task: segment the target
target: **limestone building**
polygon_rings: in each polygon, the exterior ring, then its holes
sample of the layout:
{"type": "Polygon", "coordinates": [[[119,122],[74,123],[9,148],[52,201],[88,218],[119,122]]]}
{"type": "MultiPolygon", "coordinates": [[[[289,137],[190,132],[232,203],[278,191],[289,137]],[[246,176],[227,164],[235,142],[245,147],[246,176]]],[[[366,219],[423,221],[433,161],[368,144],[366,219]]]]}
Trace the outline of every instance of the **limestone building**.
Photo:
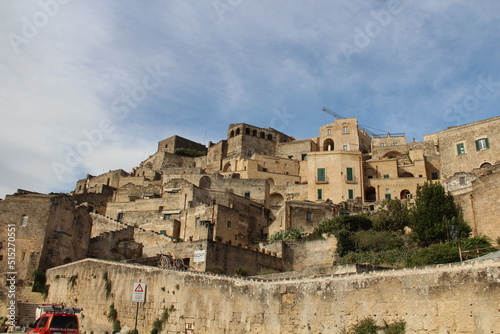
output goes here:
{"type": "Polygon", "coordinates": [[[33,275],[36,271],[43,272],[47,269],[78,260],[86,258],[88,249],[92,223],[86,207],[77,205],[72,197],[65,195],[48,195],[19,190],[16,194],[6,196],[5,200],[0,201],[0,222],[1,226],[0,243],[2,250],[10,249],[9,253],[14,254],[15,268],[8,268],[10,254],[2,252],[0,264],[2,273],[15,271],[18,289],[30,291],[33,281],[33,275]],[[11,230],[16,236],[7,235],[11,230]]]}

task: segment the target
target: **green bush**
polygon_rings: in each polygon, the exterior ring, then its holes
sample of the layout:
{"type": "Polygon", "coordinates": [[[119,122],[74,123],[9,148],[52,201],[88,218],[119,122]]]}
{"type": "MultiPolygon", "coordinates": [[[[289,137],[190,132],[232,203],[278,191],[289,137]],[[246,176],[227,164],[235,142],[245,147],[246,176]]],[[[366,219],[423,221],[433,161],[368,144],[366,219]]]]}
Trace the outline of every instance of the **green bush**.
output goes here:
{"type": "Polygon", "coordinates": [[[348,332],[351,334],[377,334],[377,332],[379,328],[376,324],[374,319],[369,317],[363,319],[358,323],[352,326],[351,330],[348,332]]]}
{"type": "Polygon", "coordinates": [[[459,252],[457,246],[453,243],[441,243],[439,244],[434,244],[419,250],[418,254],[414,257],[408,260],[408,266],[417,266],[432,265],[436,264],[456,262],[460,261],[459,252]]]}
{"type": "Polygon", "coordinates": [[[405,334],[406,327],[406,323],[403,321],[397,321],[393,323],[386,326],[384,332],[384,334],[405,334]]]}
{"type": "Polygon", "coordinates": [[[286,241],[295,241],[300,240],[303,238],[304,234],[304,230],[301,226],[300,228],[293,228],[289,230],[286,230],[278,231],[268,238],[268,242],[271,243],[281,240],[286,241]]]}
{"type": "Polygon", "coordinates": [[[376,231],[370,230],[368,231],[359,231],[354,233],[352,237],[356,247],[356,251],[371,251],[375,252],[388,250],[393,249],[401,248],[404,244],[403,240],[395,234],[391,232],[385,231],[376,231]]]}

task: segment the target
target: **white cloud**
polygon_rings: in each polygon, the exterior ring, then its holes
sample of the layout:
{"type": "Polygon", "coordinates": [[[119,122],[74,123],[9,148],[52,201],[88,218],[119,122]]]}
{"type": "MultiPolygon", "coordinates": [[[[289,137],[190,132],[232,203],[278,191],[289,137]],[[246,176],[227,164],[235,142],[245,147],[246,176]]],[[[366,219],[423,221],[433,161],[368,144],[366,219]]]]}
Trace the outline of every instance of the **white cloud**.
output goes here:
{"type": "MultiPolygon", "coordinates": [[[[0,197],[22,187],[44,192],[70,190],[77,179],[111,169],[130,169],[156,148],[156,141],[175,134],[201,142],[223,140],[229,123],[244,122],[268,127],[274,117],[273,110],[285,110],[295,118],[288,119],[284,131],[299,138],[315,136],[321,124],[332,120],[320,110],[324,105],[348,117],[359,117],[362,124],[394,132],[405,132],[417,138],[450,125],[445,116],[447,109],[463,101],[474,89],[480,75],[492,77],[494,82],[500,81],[500,66],[496,58],[500,50],[496,35],[500,20],[500,4],[494,0],[475,3],[464,1],[413,1],[370,38],[367,46],[358,49],[348,60],[342,50],[342,42],[354,45],[357,31],[376,21],[374,11],[388,10],[387,3],[358,1],[318,1],[311,3],[292,1],[285,5],[260,1],[244,1],[219,15],[211,0],[197,3],[158,1],[144,3],[111,1],[72,1],[51,9],[55,12],[26,38],[27,25],[44,18],[42,4],[53,3],[58,0],[40,1],[4,1],[0,3],[0,65],[1,165],[0,197]],[[115,131],[108,132],[79,163],[71,167],[63,183],[53,171],[53,162],[65,163],[69,151],[89,140],[85,134],[99,129],[104,119],[109,121],[115,131]],[[124,118],[114,111],[112,104],[139,90],[152,67],[166,73],[154,89],[146,90],[147,95],[128,109],[124,118]],[[13,48],[12,32],[24,38],[22,43],[13,48]]],[[[500,87],[473,113],[465,113],[454,120],[464,123],[497,115],[496,106],[500,98],[500,87]]]]}

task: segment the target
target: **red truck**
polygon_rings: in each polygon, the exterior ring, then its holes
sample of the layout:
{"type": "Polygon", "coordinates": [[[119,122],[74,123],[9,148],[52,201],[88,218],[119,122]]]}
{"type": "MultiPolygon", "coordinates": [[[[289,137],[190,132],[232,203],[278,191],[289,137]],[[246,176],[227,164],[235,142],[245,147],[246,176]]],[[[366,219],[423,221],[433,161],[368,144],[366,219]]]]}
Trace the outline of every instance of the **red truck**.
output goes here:
{"type": "Polygon", "coordinates": [[[78,317],[75,313],[79,313],[83,310],[81,308],[65,307],[61,305],[42,305],[37,308],[37,319],[26,334],[79,334],[79,326],[78,317]]]}

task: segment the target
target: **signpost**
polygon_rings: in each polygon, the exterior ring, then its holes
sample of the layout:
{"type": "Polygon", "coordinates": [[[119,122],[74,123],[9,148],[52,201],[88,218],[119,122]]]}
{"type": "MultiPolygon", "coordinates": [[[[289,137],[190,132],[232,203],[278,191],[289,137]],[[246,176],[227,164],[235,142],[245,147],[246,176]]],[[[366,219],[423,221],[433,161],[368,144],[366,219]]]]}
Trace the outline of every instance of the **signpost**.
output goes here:
{"type": "Polygon", "coordinates": [[[135,321],[134,332],[137,332],[137,323],[138,315],[139,303],[144,303],[146,299],[146,283],[142,282],[134,282],[133,285],[132,298],[132,302],[138,303],[136,305],[136,312],[135,321]]]}

